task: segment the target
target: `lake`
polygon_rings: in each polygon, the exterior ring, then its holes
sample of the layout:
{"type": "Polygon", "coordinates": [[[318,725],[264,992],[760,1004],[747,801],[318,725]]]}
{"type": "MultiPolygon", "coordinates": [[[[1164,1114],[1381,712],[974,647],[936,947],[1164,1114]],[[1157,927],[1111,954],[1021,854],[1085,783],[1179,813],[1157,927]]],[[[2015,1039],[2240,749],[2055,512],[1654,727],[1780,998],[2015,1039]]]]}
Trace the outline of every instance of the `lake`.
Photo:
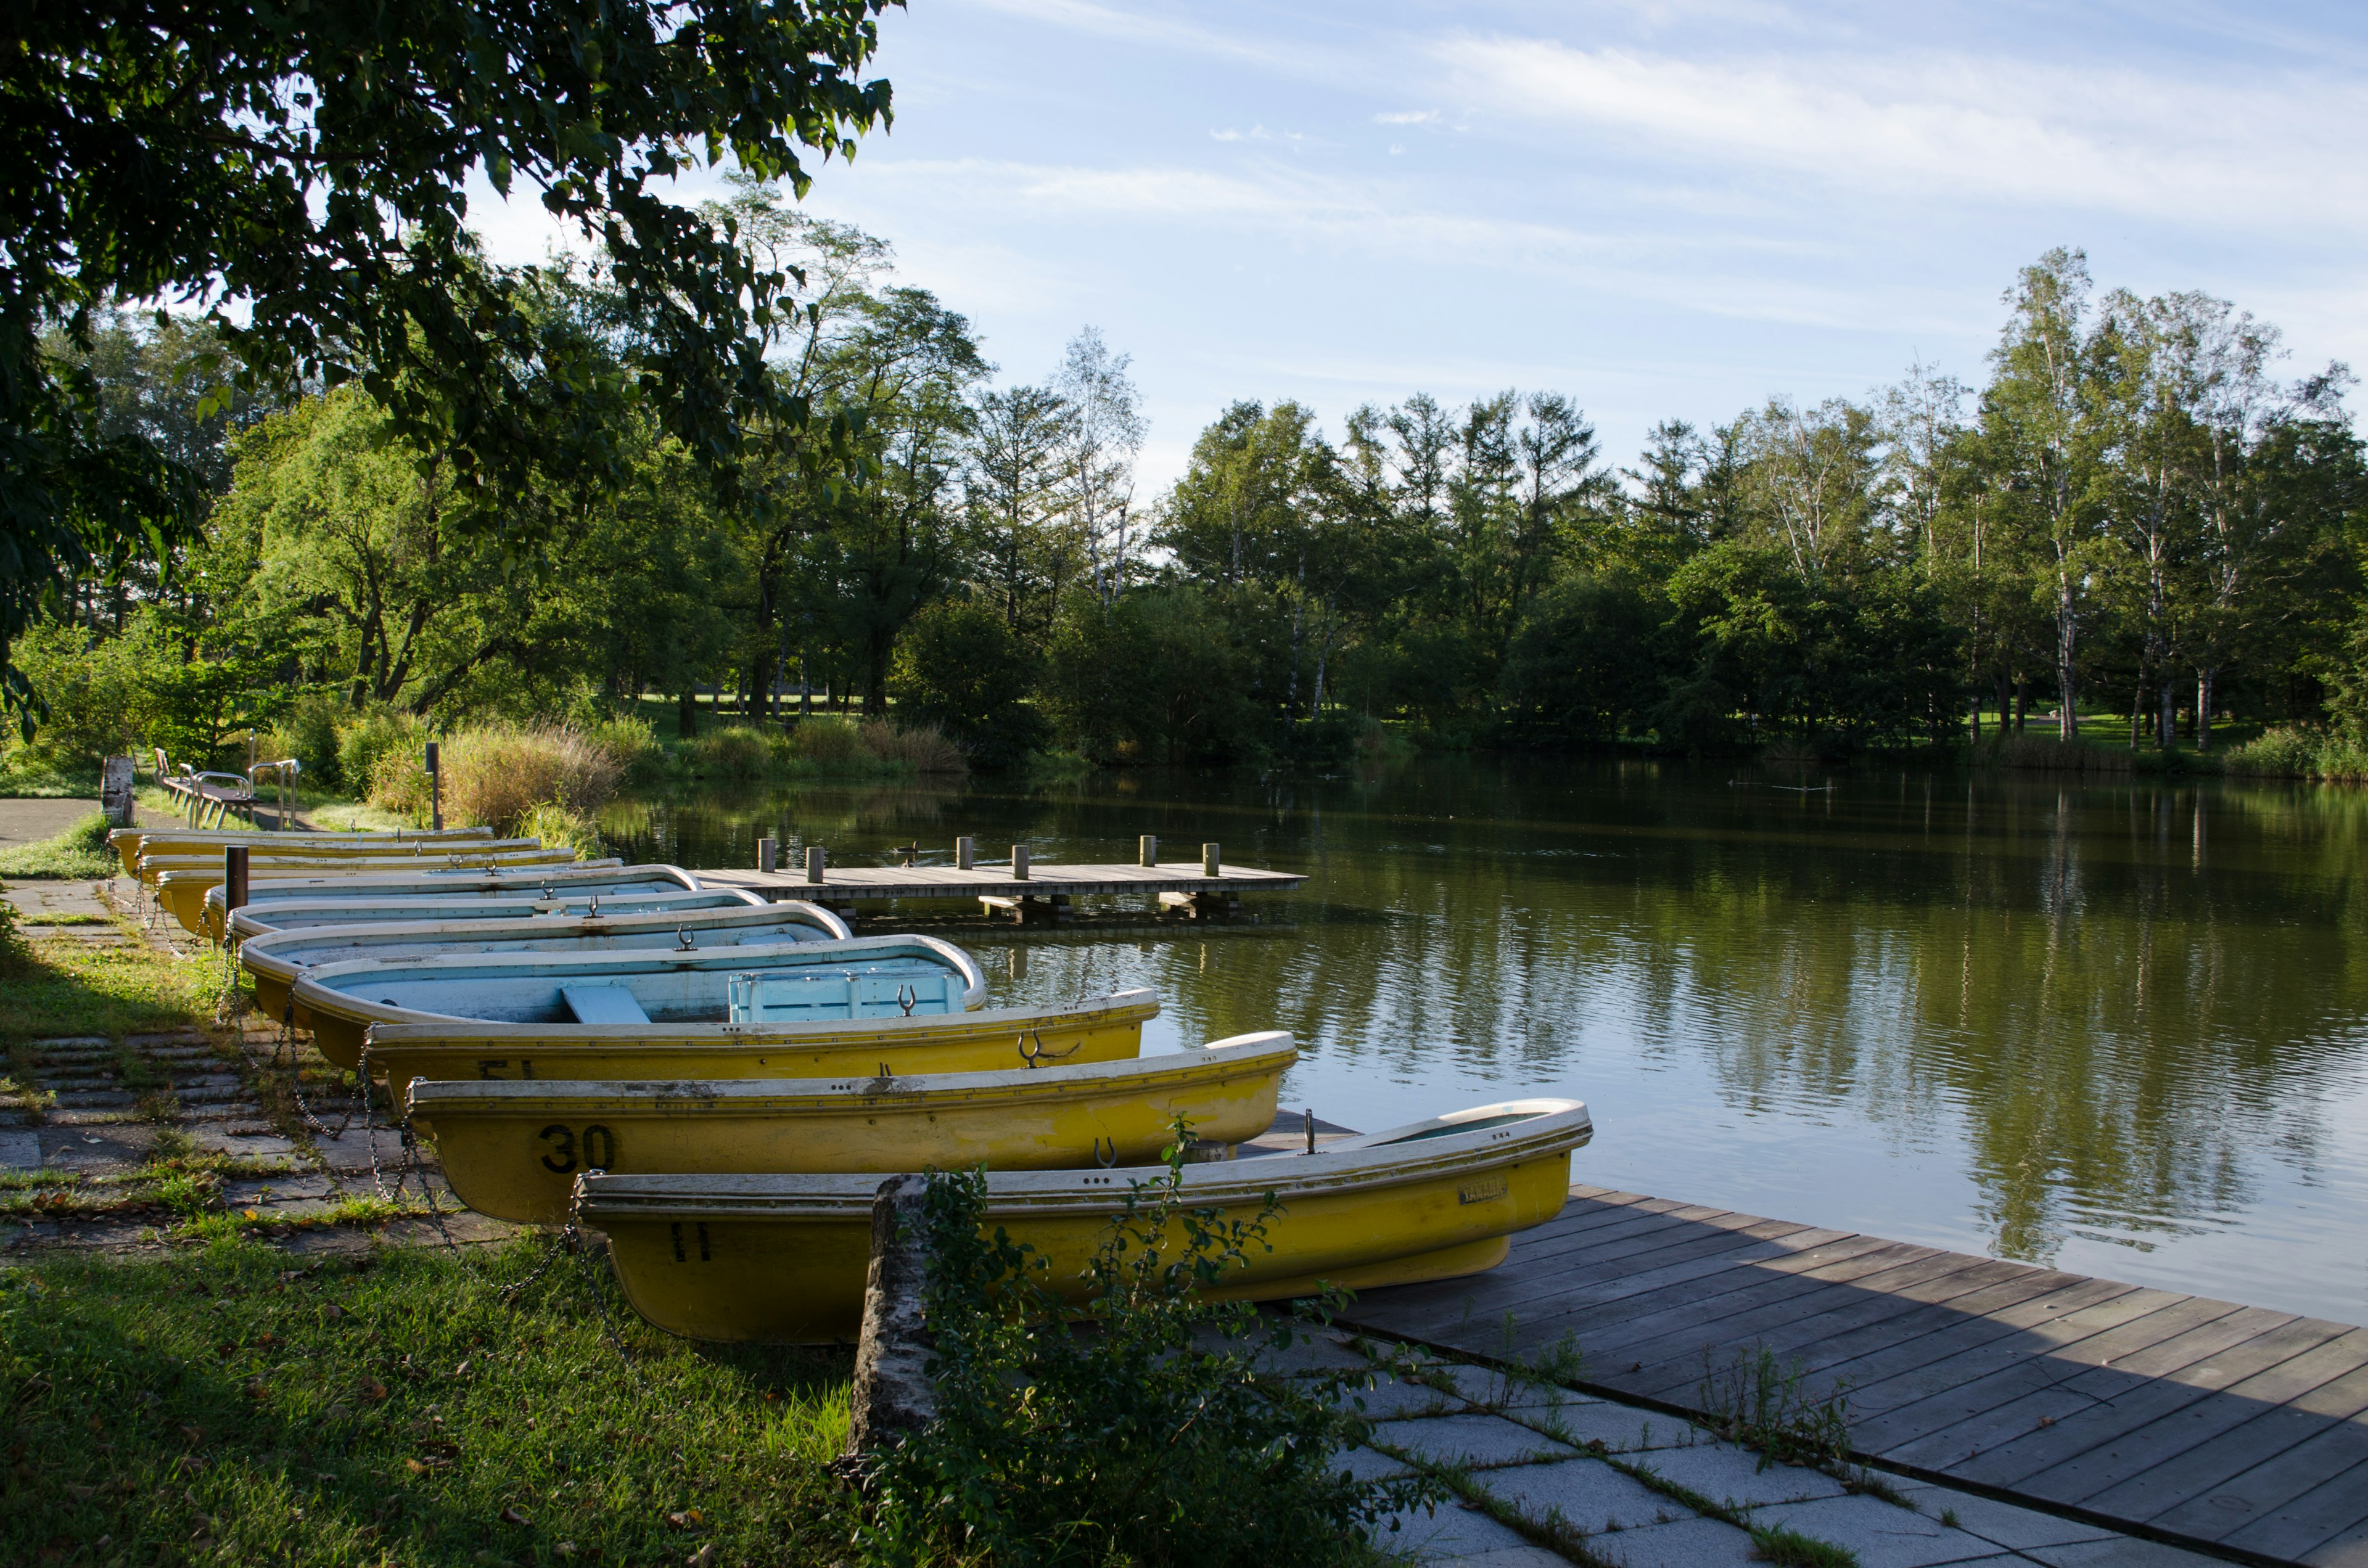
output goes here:
{"type": "Polygon", "coordinates": [[[1302,1042],[1284,1103],[1367,1131],[1465,1105],[1536,1094],[1585,1098],[1598,1131],[1572,1165],[1581,1181],[2355,1322],[2368,1322],[2368,793],[2316,787],[2056,783],[2043,777],[1493,759],[1420,761],[1328,782],[1145,769],[1032,792],[984,778],[957,787],[719,789],[615,803],[602,823],[622,854],[696,867],[753,866],[757,837],[777,835],[785,867],[820,843],[837,865],[893,863],[902,843],[948,862],[956,835],[976,835],[982,860],[1024,840],[1039,862],[1134,860],[1137,835],[1158,833],[1169,861],[1219,840],[1228,862],[1306,873],[1300,895],[1248,900],[1262,923],[1197,931],[963,934],[990,973],[991,1006],[1037,1003],[1141,984],[1163,999],[1147,1050],[1278,1027],[1302,1042]]]}

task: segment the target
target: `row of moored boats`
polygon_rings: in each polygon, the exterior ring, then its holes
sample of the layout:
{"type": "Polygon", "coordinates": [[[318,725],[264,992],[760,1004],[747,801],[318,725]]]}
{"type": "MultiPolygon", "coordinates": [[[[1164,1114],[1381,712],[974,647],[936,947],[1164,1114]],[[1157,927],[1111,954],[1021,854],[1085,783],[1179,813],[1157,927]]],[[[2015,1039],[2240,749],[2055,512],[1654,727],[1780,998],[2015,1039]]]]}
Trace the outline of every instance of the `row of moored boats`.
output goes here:
{"type": "Polygon", "coordinates": [[[1460,1277],[1501,1262],[1512,1234],[1556,1214],[1567,1190],[1567,1155],[1590,1135],[1583,1104],[1543,1098],[1482,1106],[1371,1135],[1292,1144],[1288,1153],[1238,1148],[1269,1132],[1295,1045],[1285,1032],[1244,1034],[1178,1053],[1143,1055],[1142,1032],[1159,1003],[1141,989],[1044,1007],[985,1009],[985,975],[967,952],[928,936],[857,937],[828,909],[701,883],[678,867],[577,860],[568,852],[468,829],[407,835],[119,830],[115,848],[163,910],[190,930],[234,945],[266,1014],[309,1033],[324,1058],[384,1088],[436,1152],[452,1190],[477,1211],[517,1221],[577,1221],[606,1233],[623,1290],[651,1323],[695,1338],[815,1342],[852,1338],[861,1313],[874,1192],[885,1173],[985,1166],[988,1221],[1049,1258],[1055,1279],[1076,1280],[1133,1185],[1152,1178],[1181,1118],[1200,1142],[1183,1179],[1191,1204],[1249,1219],[1273,1196],[1281,1209],[1226,1290],[1253,1300],[1460,1277]],[[244,902],[227,903],[224,848],[247,849],[244,902]]]}

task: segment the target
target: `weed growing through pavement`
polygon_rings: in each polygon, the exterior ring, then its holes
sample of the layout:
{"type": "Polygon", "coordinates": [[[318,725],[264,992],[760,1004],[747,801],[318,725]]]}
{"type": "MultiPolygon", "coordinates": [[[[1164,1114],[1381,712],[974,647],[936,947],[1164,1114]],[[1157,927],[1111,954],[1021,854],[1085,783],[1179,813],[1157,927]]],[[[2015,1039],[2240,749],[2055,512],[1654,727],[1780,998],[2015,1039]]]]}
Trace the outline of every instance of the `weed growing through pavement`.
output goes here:
{"type": "Polygon", "coordinates": [[[1756,1556],[1781,1568],[1859,1568],[1859,1559],[1850,1550],[1780,1526],[1759,1526],[1750,1528],[1756,1556]]]}
{"type": "Polygon", "coordinates": [[[1789,1369],[1780,1364],[1773,1351],[1764,1344],[1739,1352],[1731,1366],[1713,1369],[1707,1352],[1697,1401],[1706,1425],[1721,1437],[1758,1449],[1762,1471],[1771,1462],[1825,1467],[1844,1465],[1850,1457],[1848,1384],[1840,1384],[1820,1401],[1804,1392],[1804,1369],[1797,1360],[1789,1369]]]}

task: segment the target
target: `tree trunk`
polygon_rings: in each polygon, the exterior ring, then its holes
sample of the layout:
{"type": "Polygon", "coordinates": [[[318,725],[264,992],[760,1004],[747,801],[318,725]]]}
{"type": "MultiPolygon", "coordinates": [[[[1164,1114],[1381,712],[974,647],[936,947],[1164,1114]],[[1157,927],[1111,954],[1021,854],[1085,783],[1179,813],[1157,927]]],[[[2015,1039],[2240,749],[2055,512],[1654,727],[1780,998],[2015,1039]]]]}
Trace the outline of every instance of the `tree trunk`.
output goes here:
{"type": "Polygon", "coordinates": [[[678,694],[677,715],[678,737],[682,739],[695,738],[698,728],[698,696],[696,683],[688,683],[682,687],[678,694]]]}
{"type": "Polygon", "coordinates": [[[2077,674],[2075,666],[2077,642],[2077,622],[2066,608],[2059,611],[2057,669],[2060,698],[2058,710],[2059,739],[2077,740],[2080,734],[2077,709],[2077,674]]]}
{"type": "Polygon", "coordinates": [[[2014,732],[2019,737],[2025,732],[2029,701],[2029,689],[2027,678],[2018,674],[2015,680],[2014,716],[2014,732]]]}
{"type": "Polygon", "coordinates": [[[2175,726],[2175,687],[2167,676],[2159,684],[2157,703],[2154,722],[2156,744],[2158,752],[2171,749],[2175,726]]]}
{"type": "Polygon", "coordinates": [[[1969,700],[1970,733],[1972,742],[1978,744],[1982,735],[1982,708],[1980,696],[1976,693],[1969,700]]]}
{"type": "Polygon", "coordinates": [[[2130,719],[2130,749],[2134,752],[2140,750],[2146,723],[2149,684],[2146,671],[2142,664],[2138,676],[2130,719]]]}
{"type": "Polygon", "coordinates": [[[2196,744],[2199,752],[2209,752],[2211,744],[2211,718],[2216,668],[2206,666],[2198,670],[2196,714],[2196,744]]]}

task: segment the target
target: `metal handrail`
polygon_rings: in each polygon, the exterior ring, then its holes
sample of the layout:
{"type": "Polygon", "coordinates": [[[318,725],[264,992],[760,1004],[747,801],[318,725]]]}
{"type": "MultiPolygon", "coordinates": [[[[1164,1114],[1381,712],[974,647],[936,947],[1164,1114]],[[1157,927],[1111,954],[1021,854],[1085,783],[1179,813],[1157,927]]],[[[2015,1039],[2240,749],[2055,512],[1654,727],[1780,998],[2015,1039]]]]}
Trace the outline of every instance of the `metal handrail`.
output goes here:
{"type": "Polygon", "coordinates": [[[301,760],[294,758],[285,758],[276,761],[256,763],[248,769],[249,794],[251,799],[265,772],[272,774],[276,788],[276,806],[279,826],[284,828],[288,823],[290,800],[302,768],[301,760]]]}

